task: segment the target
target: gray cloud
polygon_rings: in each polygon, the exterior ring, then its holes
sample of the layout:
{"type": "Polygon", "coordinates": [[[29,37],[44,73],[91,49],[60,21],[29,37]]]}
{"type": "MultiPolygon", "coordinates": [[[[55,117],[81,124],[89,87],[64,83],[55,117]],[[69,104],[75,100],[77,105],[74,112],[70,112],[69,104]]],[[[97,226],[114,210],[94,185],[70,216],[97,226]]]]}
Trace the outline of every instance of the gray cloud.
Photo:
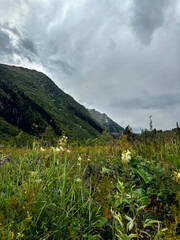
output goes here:
{"type": "Polygon", "coordinates": [[[165,12],[171,2],[168,0],[150,0],[152,1],[146,0],[141,1],[137,0],[133,0],[133,14],[132,21],[133,27],[136,33],[143,43],[147,43],[151,42],[154,31],[155,31],[164,24],[165,12]]]}
{"type": "Polygon", "coordinates": [[[73,73],[74,69],[73,67],[68,64],[68,63],[61,60],[50,60],[49,63],[51,68],[57,71],[58,71],[59,68],[65,73],[68,75],[71,75],[73,73]]]}
{"type": "Polygon", "coordinates": [[[16,55],[23,59],[27,59],[30,62],[34,62],[35,60],[35,55],[37,55],[37,51],[35,46],[33,42],[30,40],[22,36],[22,33],[16,29],[17,28],[11,26],[7,23],[3,24],[0,24],[0,50],[1,54],[0,59],[2,62],[6,57],[7,61],[9,59],[14,59],[15,57],[14,56],[16,55]]]}
{"type": "Polygon", "coordinates": [[[112,104],[112,101],[110,105],[119,108],[138,109],[160,109],[173,108],[175,104],[176,105],[180,104],[180,93],[174,95],[168,94],[152,95],[148,94],[145,96],[128,99],[124,100],[122,99],[121,98],[119,102],[117,101],[113,103],[112,104]]]}
{"type": "Polygon", "coordinates": [[[0,62],[21,65],[43,71],[53,79],[58,86],[70,94],[78,101],[88,107],[92,107],[106,113],[121,125],[125,127],[129,124],[133,127],[146,126],[146,119],[151,115],[155,116],[156,127],[163,128],[169,128],[179,119],[179,115],[180,69],[180,48],[179,44],[180,36],[180,21],[179,12],[180,6],[178,0],[145,0],[141,1],[135,0],[120,1],[116,0],[82,0],[44,0],[40,1],[34,0],[20,0],[16,1],[10,0],[0,0],[0,62]]]}
{"type": "Polygon", "coordinates": [[[8,34],[6,33],[1,29],[0,30],[0,53],[3,54],[12,54],[11,40],[8,34]]]}
{"type": "Polygon", "coordinates": [[[35,54],[36,55],[37,55],[37,51],[35,46],[31,40],[27,39],[20,39],[20,43],[19,43],[22,47],[31,52],[35,54]]]}

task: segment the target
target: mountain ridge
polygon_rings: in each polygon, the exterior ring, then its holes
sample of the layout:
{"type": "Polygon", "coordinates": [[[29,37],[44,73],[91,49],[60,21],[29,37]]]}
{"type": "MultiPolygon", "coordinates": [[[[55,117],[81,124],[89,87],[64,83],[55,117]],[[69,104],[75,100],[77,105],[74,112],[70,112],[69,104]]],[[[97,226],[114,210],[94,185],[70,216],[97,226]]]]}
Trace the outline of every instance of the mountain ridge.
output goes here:
{"type": "Polygon", "coordinates": [[[88,110],[92,117],[98,122],[105,128],[108,129],[109,132],[113,135],[118,138],[121,136],[122,132],[124,132],[124,128],[119,125],[115,122],[109,117],[105,113],[101,113],[98,111],[94,109],[89,109],[88,107],[88,110]]]}
{"type": "Polygon", "coordinates": [[[42,73],[35,70],[31,70],[26,68],[0,64],[0,116],[9,123],[33,135],[38,135],[45,132],[47,127],[50,126],[57,135],[61,135],[64,133],[71,138],[82,139],[94,138],[101,134],[103,130],[100,124],[93,119],[85,107],[77,102],[69,95],[62,91],[49,77],[42,73]]]}

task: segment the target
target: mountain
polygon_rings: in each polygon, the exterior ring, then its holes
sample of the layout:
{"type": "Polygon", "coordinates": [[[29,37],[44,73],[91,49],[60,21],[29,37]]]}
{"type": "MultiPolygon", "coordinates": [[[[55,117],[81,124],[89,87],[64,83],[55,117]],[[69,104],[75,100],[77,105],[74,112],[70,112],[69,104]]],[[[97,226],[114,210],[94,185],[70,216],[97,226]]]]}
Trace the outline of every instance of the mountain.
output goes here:
{"type": "Polygon", "coordinates": [[[120,126],[110,118],[104,113],[101,113],[97,111],[94,109],[88,109],[89,112],[94,119],[101,124],[104,128],[108,129],[110,133],[117,137],[119,137],[120,136],[123,131],[124,133],[124,128],[123,128],[120,126]]]}
{"type": "Polygon", "coordinates": [[[97,136],[101,134],[103,130],[102,126],[92,118],[86,108],[78,103],[70,96],[61,90],[51,79],[41,72],[24,68],[0,64],[0,111],[1,123],[4,121],[22,131],[35,136],[41,135],[47,131],[47,129],[51,129],[58,137],[64,133],[71,139],[75,139],[79,140],[97,137],[97,136]]]}

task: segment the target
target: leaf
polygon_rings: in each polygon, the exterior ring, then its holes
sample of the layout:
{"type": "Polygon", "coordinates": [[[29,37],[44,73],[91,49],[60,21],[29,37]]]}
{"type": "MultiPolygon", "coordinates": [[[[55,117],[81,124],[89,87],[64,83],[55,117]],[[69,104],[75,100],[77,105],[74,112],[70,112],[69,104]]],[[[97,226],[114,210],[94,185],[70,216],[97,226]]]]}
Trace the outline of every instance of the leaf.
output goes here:
{"type": "Polygon", "coordinates": [[[125,218],[130,222],[127,224],[127,230],[131,231],[134,225],[134,222],[132,218],[126,215],[125,214],[125,218]]]}
{"type": "Polygon", "coordinates": [[[104,217],[100,217],[97,219],[97,223],[96,221],[93,225],[92,223],[93,227],[103,228],[102,227],[106,224],[107,224],[108,221],[109,220],[104,217]]]}
{"type": "Polygon", "coordinates": [[[135,234],[130,234],[128,237],[128,239],[132,239],[137,237],[137,235],[135,234]]]}
{"type": "Polygon", "coordinates": [[[147,193],[144,189],[140,188],[139,188],[134,191],[133,192],[133,197],[135,197],[136,201],[145,207],[150,203],[150,199],[147,193]]]}
{"type": "Polygon", "coordinates": [[[139,169],[137,170],[135,169],[133,170],[136,175],[138,174],[144,181],[146,184],[152,183],[151,182],[154,178],[154,177],[143,169],[139,169]]]}
{"type": "Polygon", "coordinates": [[[146,228],[148,226],[154,226],[154,224],[158,224],[158,225],[163,222],[156,220],[151,220],[147,219],[143,224],[143,227],[146,228]]]}

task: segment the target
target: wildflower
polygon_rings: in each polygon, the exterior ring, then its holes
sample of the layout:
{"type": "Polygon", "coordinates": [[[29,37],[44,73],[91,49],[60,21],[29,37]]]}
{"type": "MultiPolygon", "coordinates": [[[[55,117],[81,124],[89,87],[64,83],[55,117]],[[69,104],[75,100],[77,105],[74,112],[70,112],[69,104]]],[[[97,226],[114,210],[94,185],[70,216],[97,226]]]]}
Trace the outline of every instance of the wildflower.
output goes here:
{"type": "Polygon", "coordinates": [[[76,182],[82,182],[82,181],[79,177],[78,179],[77,177],[76,182]]]}
{"type": "Polygon", "coordinates": [[[31,217],[29,211],[27,211],[27,216],[26,221],[29,222],[32,220],[32,215],[31,217]]]}
{"type": "Polygon", "coordinates": [[[180,182],[180,171],[177,175],[176,180],[179,184],[180,182]]]}
{"type": "Polygon", "coordinates": [[[106,168],[107,167],[102,167],[102,173],[107,174],[110,172],[110,169],[106,168]]]}
{"type": "Polygon", "coordinates": [[[51,150],[55,151],[55,148],[53,147],[51,147],[51,150]]]}
{"type": "Polygon", "coordinates": [[[64,148],[60,146],[59,149],[60,151],[64,151],[64,148]]]}
{"type": "Polygon", "coordinates": [[[150,232],[150,229],[146,229],[146,232],[150,232]]]}
{"type": "Polygon", "coordinates": [[[9,238],[13,240],[14,238],[14,232],[10,230],[9,233],[9,238]]]}
{"type": "Polygon", "coordinates": [[[54,148],[56,149],[53,151],[58,152],[61,150],[59,148],[54,148]]]}
{"type": "Polygon", "coordinates": [[[121,159],[123,163],[128,163],[131,159],[131,153],[128,149],[127,151],[123,151],[121,159]]]}
{"type": "Polygon", "coordinates": [[[40,179],[35,180],[36,183],[41,183],[42,180],[40,179]]]}
{"type": "Polygon", "coordinates": [[[19,232],[17,236],[19,238],[21,238],[25,235],[19,232]]]}
{"type": "Polygon", "coordinates": [[[34,178],[37,176],[37,172],[36,171],[32,171],[30,175],[33,179],[34,178]]]}
{"type": "Polygon", "coordinates": [[[78,157],[78,161],[77,165],[80,166],[81,166],[81,162],[82,158],[80,157],[78,157]]]}
{"type": "Polygon", "coordinates": [[[67,150],[67,153],[70,153],[70,150],[67,150]]]}
{"type": "Polygon", "coordinates": [[[45,150],[45,149],[41,147],[40,150],[40,151],[44,152],[45,150]]]}
{"type": "Polygon", "coordinates": [[[174,172],[174,178],[176,182],[180,183],[180,172],[175,172],[174,170],[173,174],[174,172]]]}

